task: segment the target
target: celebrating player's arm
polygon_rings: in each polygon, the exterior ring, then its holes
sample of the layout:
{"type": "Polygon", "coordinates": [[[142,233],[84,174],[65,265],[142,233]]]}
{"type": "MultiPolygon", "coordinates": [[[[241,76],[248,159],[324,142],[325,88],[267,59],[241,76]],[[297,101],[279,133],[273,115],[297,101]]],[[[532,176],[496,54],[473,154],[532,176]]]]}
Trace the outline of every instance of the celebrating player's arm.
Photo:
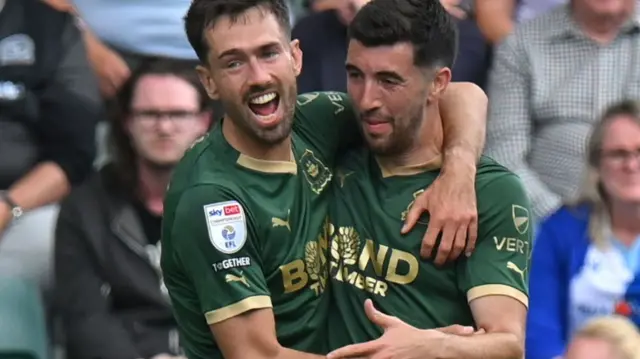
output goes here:
{"type": "Polygon", "coordinates": [[[442,264],[449,260],[455,260],[463,251],[468,257],[474,250],[477,237],[478,223],[475,188],[476,163],[482,152],[484,146],[488,100],[482,89],[471,83],[450,83],[439,102],[444,135],[444,162],[440,176],[416,200],[408,214],[402,232],[407,233],[417,222],[424,211],[429,212],[430,216],[428,229],[424,237],[420,253],[424,258],[429,258],[440,234],[442,235],[435,259],[435,264],[442,264]]]}
{"type": "MultiPolygon", "coordinates": [[[[484,144],[488,98],[481,88],[471,83],[451,83],[440,100],[440,108],[444,133],[444,160],[442,174],[422,195],[417,198],[408,215],[402,232],[406,233],[411,230],[424,211],[430,212],[430,224],[424,238],[421,254],[429,258],[439,233],[443,234],[435,259],[436,264],[455,259],[464,251],[468,256],[473,252],[477,236],[477,220],[476,199],[474,185],[476,162],[482,152],[484,144]]],[[[331,152],[340,155],[348,148],[362,144],[360,125],[355,119],[355,112],[346,94],[334,92],[304,94],[298,97],[298,108],[308,108],[310,113],[333,113],[329,117],[337,122],[329,124],[324,116],[307,116],[309,120],[299,126],[307,126],[310,135],[322,137],[317,140],[328,141],[324,138],[339,138],[331,152]]]]}
{"type": "MultiPolygon", "coordinates": [[[[284,348],[278,342],[270,292],[262,269],[260,232],[255,215],[229,187],[215,185],[200,185],[189,189],[180,196],[171,230],[182,234],[173,241],[173,252],[188,278],[195,286],[202,313],[225,359],[269,358],[316,359],[325,357],[284,348]]],[[[169,288],[173,298],[181,289],[169,288]]]]}

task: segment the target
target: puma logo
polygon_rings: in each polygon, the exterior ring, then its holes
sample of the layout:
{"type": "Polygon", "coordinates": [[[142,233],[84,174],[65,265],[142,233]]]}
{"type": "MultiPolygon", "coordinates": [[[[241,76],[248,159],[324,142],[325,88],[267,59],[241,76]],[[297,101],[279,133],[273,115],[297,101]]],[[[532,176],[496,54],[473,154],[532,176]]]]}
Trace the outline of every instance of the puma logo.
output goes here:
{"type": "Polygon", "coordinates": [[[225,277],[225,281],[228,283],[235,282],[239,282],[245,285],[245,286],[250,287],[250,286],[245,276],[240,271],[240,276],[238,276],[231,274],[227,274],[225,277]]]}
{"type": "Polygon", "coordinates": [[[287,215],[287,219],[285,220],[280,218],[274,217],[272,217],[272,227],[284,227],[288,229],[291,233],[290,223],[289,222],[290,210],[289,210],[287,215]]]}
{"type": "Polygon", "coordinates": [[[507,268],[519,274],[524,282],[525,279],[525,275],[526,267],[524,270],[519,268],[516,264],[510,261],[508,262],[507,263],[507,268]]]}
{"type": "Polygon", "coordinates": [[[337,173],[340,181],[340,185],[341,189],[344,185],[344,184],[346,177],[350,176],[351,175],[355,173],[352,171],[345,173],[341,171],[337,173]]]}

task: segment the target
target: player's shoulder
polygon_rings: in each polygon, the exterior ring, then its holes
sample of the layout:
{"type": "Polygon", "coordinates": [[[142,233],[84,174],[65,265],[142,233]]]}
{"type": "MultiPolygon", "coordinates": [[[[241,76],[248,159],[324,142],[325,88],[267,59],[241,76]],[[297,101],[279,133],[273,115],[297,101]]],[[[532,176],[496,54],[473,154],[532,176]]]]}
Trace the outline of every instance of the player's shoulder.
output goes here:
{"type": "Polygon", "coordinates": [[[476,188],[478,204],[479,216],[493,212],[504,206],[514,206],[528,210],[530,204],[524,187],[519,177],[514,173],[494,160],[486,156],[482,156],[477,165],[476,184],[476,188]]]}
{"type": "Polygon", "coordinates": [[[482,155],[479,160],[476,167],[476,189],[479,191],[488,187],[494,187],[499,184],[505,182],[512,182],[519,183],[519,177],[514,173],[490,157],[482,155]]]}
{"type": "MultiPolygon", "coordinates": [[[[349,177],[352,179],[361,179],[363,178],[368,181],[370,180],[371,176],[369,172],[370,166],[370,151],[362,146],[361,148],[351,150],[340,156],[337,164],[336,175],[338,179],[349,177]]],[[[347,181],[341,181],[341,189],[347,181]]],[[[348,183],[353,183],[353,181],[348,181],[348,183]]]]}
{"type": "Polygon", "coordinates": [[[312,92],[298,95],[296,105],[296,117],[301,117],[305,118],[314,117],[330,117],[337,116],[351,109],[351,103],[346,93],[326,91],[324,92],[312,92]]]}
{"type": "Polygon", "coordinates": [[[176,206],[181,199],[186,197],[192,200],[205,201],[219,201],[234,200],[241,196],[242,191],[233,177],[237,158],[226,154],[226,150],[220,147],[219,143],[213,138],[212,133],[197,139],[181,160],[175,169],[166,194],[165,205],[176,206]]]}
{"type": "Polygon", "coordinates": [[[340,157],[338,161],[338,168],[343,168],[356,171],[363,171],[367,169],[369,164],[370,156],[370,151],[362,146],[361,148],[353,149],[348,151],[342,155],[340,157]]]}

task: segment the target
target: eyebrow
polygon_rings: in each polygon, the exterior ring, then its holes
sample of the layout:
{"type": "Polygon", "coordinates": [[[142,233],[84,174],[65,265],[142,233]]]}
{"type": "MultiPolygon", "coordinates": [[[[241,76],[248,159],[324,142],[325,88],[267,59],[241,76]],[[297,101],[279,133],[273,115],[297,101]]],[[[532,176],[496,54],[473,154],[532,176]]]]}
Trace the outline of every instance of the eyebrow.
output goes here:
{"type": "MultiPolygon", "coordinates": [[[[218,59],[222,59],[224,57],[243,54],[243,51],[237,48],[232,48],[221,53],[218,57],[218,59]]],[[[258,50],[263,51],[270,48],[279,47],[280,43],[273,41],[275,42],[270,42],[259,47],[258,50]]]]}
{"type": "MultiPolygon", "coordinates": [[[[402,83],[406,82],[405,78],[393,71],[380,71],[375,74],[378,78],[379,77],[391,78],[401,83],[402,83]]],[[[361,73],[362,71],[356,66],[350,63],[346,63],[344,68],[348,71],[356,71],[361,73]]]]}
{"type": "Polygon", "coordinates": [[[356,71],[361,72],[361,70],[354,65],[349,63],[346,63],[345,65],[345,69],[348,71],[356,71]]]}

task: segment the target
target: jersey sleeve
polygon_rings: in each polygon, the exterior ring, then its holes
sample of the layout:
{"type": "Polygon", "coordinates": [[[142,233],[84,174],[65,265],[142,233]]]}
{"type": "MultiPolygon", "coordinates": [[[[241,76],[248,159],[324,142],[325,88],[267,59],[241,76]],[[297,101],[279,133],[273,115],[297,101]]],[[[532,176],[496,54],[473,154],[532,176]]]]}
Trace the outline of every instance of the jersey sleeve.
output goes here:
{"type": "Polygon", "coordinates": [[[182,194],[177,204],[171,230],[173,252],[175,259],[195,288],[201,309],[209,325],[214,324],[254,309],[273,307],[271,301],[259,254],[258,232],[254,216],[232,191],[220,186],[204,185],[189,189],[182,194]]]}
{"type": "Polygon", "coordinates": [[[363,142],[361,134],[354,109],[350,100],[346,94],[338,92],[314,92],[299,95],[297,100],[298,118],[295,124],[296,130],[303,134],[310,142],[314,144],[327,159],[334,161],[338,155],[351,148],[359,147],[363,142]]]}
{"type": "Polygon", "coordinates": [[[528,282],[532,235],[530,211],[530,204],[523,187],[518,177],[510,173],[505,172],[496,176],[484,185],[478,184],[477,189],[479,224],[478,229],[478,237],[475,252],[468,258],[463,259],[458,265],[458,284],[461,290],[467,293],[467,298],[469,302],[480,297],[492,295],[503,295],[513,297],[528,307],[528,282]]]}

